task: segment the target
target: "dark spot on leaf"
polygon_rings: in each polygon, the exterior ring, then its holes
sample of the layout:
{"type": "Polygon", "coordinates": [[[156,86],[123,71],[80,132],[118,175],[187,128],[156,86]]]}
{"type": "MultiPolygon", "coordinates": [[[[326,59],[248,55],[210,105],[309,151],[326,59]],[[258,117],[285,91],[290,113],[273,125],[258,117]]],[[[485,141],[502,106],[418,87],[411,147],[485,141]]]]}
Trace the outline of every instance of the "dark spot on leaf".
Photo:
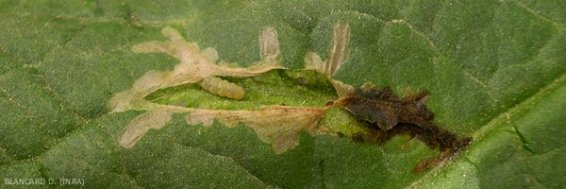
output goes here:
{"type": "Polygon", "coordinates": [[[334,102],[334,104],[347,110],[354,116],[361,121],[368,123],[370,129],[366,135],[354,135],[352,139],[359,142],[363,141],[381,144],[386,142],[396,135],[405,134],[418,139],[431,148],[438,148],[441,152],[439,156],[434,158],[421,161],[414,169],[415,172],[421,172],[436,165],[450,157],[468,144],[472,139],[468,137],[459,137],[455,134],[448,131],[437,126],[433,123],[434,114],[426,107],[425,102],[429,95],[429,91],[422,91],[416,94],[407,94],[403,99],[394,94],[390,88],[378,88],[365,86],[356,90],[355,92],[342,97],[334,102]]]}
{"type": "Polygon", "coordinates": [[[303,86],[308,84],[306,78],[303,76],[298,76],[297,78],[297,82],[298,84],[303,86]]]}
{"type": "Polygon", "coordinates": [[[352,140],[355,142],[364,142],[364,135],[361,133],[354,133],[352,137],[352,140]]]}

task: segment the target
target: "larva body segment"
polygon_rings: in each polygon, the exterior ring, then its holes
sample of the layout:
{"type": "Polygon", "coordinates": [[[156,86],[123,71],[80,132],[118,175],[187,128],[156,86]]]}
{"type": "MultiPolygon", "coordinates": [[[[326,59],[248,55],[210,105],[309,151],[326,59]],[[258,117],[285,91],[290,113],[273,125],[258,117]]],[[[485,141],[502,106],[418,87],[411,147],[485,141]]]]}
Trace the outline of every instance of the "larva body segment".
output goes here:
{"type": "Polygon", "coordinates": [[[211,93],[224,97],[238,100],[243,99],[245,95],[245,91],[242,87],[238,85],[214,76],[208,76],[210,77],[206,77],[199,83],[202,88],[211,93]]]}

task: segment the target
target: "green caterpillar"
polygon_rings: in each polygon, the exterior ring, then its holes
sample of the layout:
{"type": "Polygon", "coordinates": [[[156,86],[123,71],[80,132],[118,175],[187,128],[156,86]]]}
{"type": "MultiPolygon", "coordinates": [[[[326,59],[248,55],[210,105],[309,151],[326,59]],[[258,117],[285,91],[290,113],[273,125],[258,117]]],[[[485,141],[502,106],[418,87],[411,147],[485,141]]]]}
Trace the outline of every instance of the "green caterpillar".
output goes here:
{"type": "Polygon", "coordinates": [[[245,93],[244,89],[240,86],[238,85],[214,76],[208,76],[210,77],[206,77],[199,83],[201,87],[207,91],[217,95],[220,96],[228,98],[235,99],[239,100],[244,98],[245,94],[245,93]]]}

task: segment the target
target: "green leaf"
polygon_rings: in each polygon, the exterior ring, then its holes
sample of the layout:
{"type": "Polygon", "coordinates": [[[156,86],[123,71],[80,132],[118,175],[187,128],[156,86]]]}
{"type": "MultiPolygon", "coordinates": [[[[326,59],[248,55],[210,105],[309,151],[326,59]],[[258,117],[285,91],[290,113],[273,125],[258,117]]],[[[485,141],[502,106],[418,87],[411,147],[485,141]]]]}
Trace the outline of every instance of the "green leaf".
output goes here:
{"type": "MultiPolygon", "coordinates": [[[[566,3],[559,1],[518,0],[514,1],[413,1],[405,0],[347,1],[202,1],[182,0],[165,2],[155,1],[27,1],[5,0],[0,2],[0,148],[0,177],[4,187],[30,187],[13,183],[19,179],[55,179],[56,185],[32,185],[39,188],[67,186],[64,179],[78,179],[90,188],[162,188],[166,187],[217,188],[260,188],[271,187],[294,188],[557,188],[566,185],[564,159],[566,152],[566,73],[566,3]],[[198,43],[201,48],[212,47],[218,50],[219,59],[246,67],[260,59],[259,33],[268,26],[277,29],[285,71],[270,72],[254,79],[274,77],[268,81],[278,81],[277,87],[254,88],[256,80],[239,80],[257,101],[230,104],[224,100],[221,105],[200,104],[206,107],[241,109],[283,101],[295,105],[301,105],[303,97],[308,100],[303,104],[320,107],[336,96],[314,75],[303,76],[322,88],[305,92],[294,86],[304,84],[296,78],[308,72],[302,71],[306,51],[316,52],[326,60],[332,37],[332,28],[338,21],[349,22],[351,33],[349,59],[335,75],[335,79],[358,87],[368,80],[379,86],[390,86],[400,94],[407,88],[429,90],[432,95],[427,105],[435,114],[435,123],[457,134],[473,137],[472,143],[452,159],[425,173],[415,173],[411,171],[419,161],[436,156],[439,152],[407,136],[397,137],[383,145],[356,143],[349,139],[328,135],[301,135],[299,146],[282,154],[276,154],[247,126],[228,128],[216,122],[210,127],[186,124],[183,116],[177,115],[163,129],[151,131],[132,149],[122,148],[117,141],[124,127],[143,111],[111,113],[105,108],[112,95],[131,87],[134,81],[150,70],[170,71],[178,61],[163,54],[134,54],[131,50],[133,45],[152,40],[164,41],[159,31],[169,25],[179,29],[189,41],[198,43]],[[261,96],[262,89],[275,94],[281,89],[294,95],[269,97],[261,96]]],[[[339,110],[333,110],[326,122],[336,128],[344,128],[356,121],[339,110]]],[[[180,94],[170,87],[160,97],[157,92],[148,98],[161,103],[184,103],[167,101],[180,94]]]]}

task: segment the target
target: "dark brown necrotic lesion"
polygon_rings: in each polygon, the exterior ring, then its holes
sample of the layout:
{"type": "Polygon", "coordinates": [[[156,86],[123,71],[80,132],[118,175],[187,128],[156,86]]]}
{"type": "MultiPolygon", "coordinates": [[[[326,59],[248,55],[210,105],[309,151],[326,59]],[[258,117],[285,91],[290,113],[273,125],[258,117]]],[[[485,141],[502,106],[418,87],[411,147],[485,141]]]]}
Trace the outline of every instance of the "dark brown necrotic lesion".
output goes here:
{"type": "Polygon", "coordinates": [[[382,144],[388,141],[394,136],[402,134],[406,134],[423,142],[431,148],[438,148],[441,152],[439,156],[431,159],[421,161],[415,168],[415,172],[421,172],[436,165],[441,162],[449,158],[461,149],[469,144],[471,138],[467,137],[460,137],[455,134],[450,132],[435,125],[433,121],[434,115],[427,107],[425,103],[430,94],[428,91],[422,91],[415,94],[407,94],[402,98],[394,94],[392,90],[388,87],[382,88],[368,87],[364,86],[355,90],[355,92],[342,97],[335,101],[334,105],[341,107],[348,111],[359,120],[368,124],[370,129],[368,133],[360,136],[354,136],[354,140],[358,141],[371,142],[382,144]]]}

